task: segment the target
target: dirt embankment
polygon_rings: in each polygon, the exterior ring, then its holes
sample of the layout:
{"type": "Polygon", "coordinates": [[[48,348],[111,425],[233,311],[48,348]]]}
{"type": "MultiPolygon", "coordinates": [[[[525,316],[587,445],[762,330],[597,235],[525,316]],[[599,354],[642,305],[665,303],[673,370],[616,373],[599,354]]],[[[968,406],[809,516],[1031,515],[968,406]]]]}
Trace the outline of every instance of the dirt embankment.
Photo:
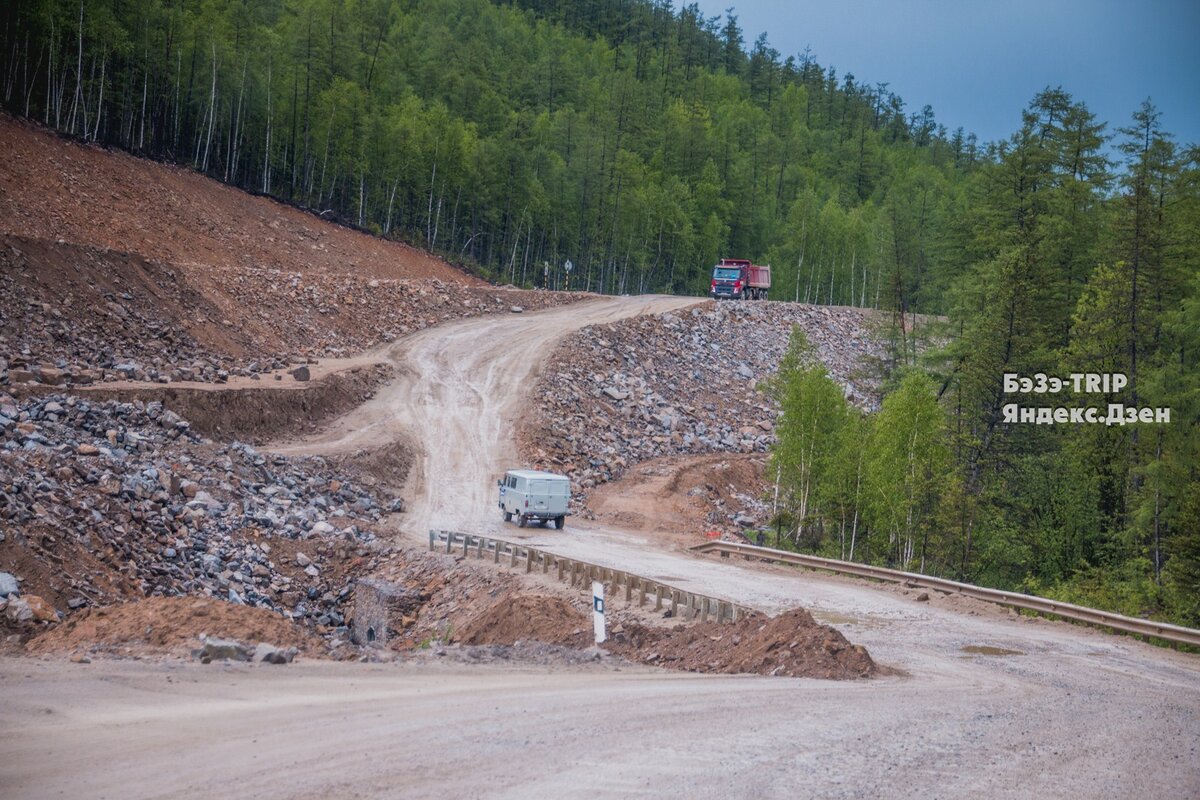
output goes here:
{"type": "Polygon", "coordinates": [[[0,114],[0,141],[4,141],[4,158],[0,160],[0,232],[138,254],[144,258],[183,267],[187,273],[214,268],[272,269],[287,273],[354,274],[370,279],[433,279],[479,286],[483,283],[422,250],[355,231],[268,198],[254,196],[183,168],[144,159],[67,139],[28,122],[0,114]]]}
{"type": "Polygon", "coordinates": [[[268,198],[254,196],[180,168],[74,141],[0,114],[0,138],[6,149],[0,164],[0,384],[35,381],[50,385],[118,380],[223,382],[231,376],[256,374],[297,364],[311,357],[343,357],[448,320],[577,302],[583,295],[492,287],[425,251],[340,226],[268,198]]]}
{"type": "Polygon", "coordinates": [[[658,541],[673,540],[683,546],[694,545],[710,532],[733,533],[768,519],[769,504],[762,500],[769,486],[764,476],[765,454],[722,454],[663,458],[638,464],[617,480],[599,486],[588,495],[586,514],[602,523],[652,536],[658,541]]]}
{"type": "MultiPolygon", "coordinates": [[[[280,374],[281,381],[243,379],[219,386],[196,383],[155,384],[118,382],[77,388],[79,394],[95,402],[113,401],[159,403],[188,420],[193,431],[217,440],[239,440],[260,444],[282,436],[297,436],[316,428],[325,420],[342,413],[370,398],[377,387],[393,377],[392,369],[385,363],[332,371],[305,382],[297,382],[289,375],[280,374]]],[[[15,396],[50,395],[63,389],[37,384],[12,386],[15,396]]]]}
{"type": "MultiPolygon", "coordinates": [[[[626,622],[613,625],[603,648],[623,658],[667,669],[696,672],[821,678],[838,680],[872,677],[878,669],[864,647],[853,645],[836,629],[816,622],[807,611],[796,609],[772,618],[756,614],[733,623],[695,623],[667,628],[626,622]]],[[[589,616],[560,598],[535,595],[504,598],[468,622],[454,637],[454,641],[469,645],[513,645],[518,642],[533,641],[578,648],[593,642],[589,616]]]]}
{"type": "Polygon", "coordinates": [[[236,376],[253,376],[304,364],[313,358],[345,357],[446,321],[561,305],[581,300],[585,295],[489,287],[438,278],[381,279],[350,271],[288,272],[258,267],[183,267],[120,251],[8,235],[0,237],[0,384],[35,382],[54,386],[124,380],[155,382],[225,382],[236,376]]]}
{"type": "Polygon", "coordinates": [[[278,647],[294,647],[308,655],[322,655],[327,651],[321,639],[279,615],[264,609],[238,605],[210,598],[182,597],[152,597],[133,602],[86,610],[31,640],[26,646],[26,652],[33,655],[106,655],[123,656],[157,654],[186,656],[199,646],[202,635],[251,643],[263,642],[278,647]]]}

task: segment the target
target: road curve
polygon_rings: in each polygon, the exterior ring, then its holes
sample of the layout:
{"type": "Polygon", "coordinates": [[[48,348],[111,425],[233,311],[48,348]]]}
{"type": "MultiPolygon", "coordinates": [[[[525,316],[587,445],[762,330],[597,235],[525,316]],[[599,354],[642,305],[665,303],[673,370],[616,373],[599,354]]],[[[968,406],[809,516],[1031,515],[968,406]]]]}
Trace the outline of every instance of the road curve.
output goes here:
{"type": "Polygon", "coordinates": [[[418,538],[432,525],[490,532],[773,611],[801,604],[907,675],[852,682],[672,674],[635,667],[580,668],[446,664],[434,659],[401,665],[299,664],[288,667],[109,662],[88,665],[0,658],[0,797],[204,797],[233,791],[245,797],[613,797],[683,795],[690,798],[797,797],[1179,798],[1200,796],[1200,658],[1089,629],[1025,617],[935,592],[924,602],[902,588],[685,553],[641,534],[572,521],[564,532],[504,526],[494,505],[492,478],[514,458],[510,429],[540,362],[563,335],[585,324],[686,306],[691,299],[617,297],[527,315],[462,321],[430,329],[380,351],[397,366],[400,378],[314,439],[280,446],[288,452],[344,453],[406,441],[422,450],[405,531],[418,538]]]}
{"type": "Polygon", "coordinates": [[[417,459],[406,493],[408,506],[403,525],[412,535],[422,536],[431,525],[451,529],[476,528],[495,516],[495,480],[505,469],[520,466],[511,435],[513,421],[521,414],[527,388],[553,347],[571,332],[590,324],[603,323],[643,314],[682,309],[700,302],[695,298],[649,295],[603,298],[535,312],[470,319],[440,325],[401,340],[375,354],[395,366],[399,377],[378,391],[372,399],[338,419],[317,436],[275,445],[270,449],[286,454],[343,454],[399,442],[413,449],[417,459]]]}

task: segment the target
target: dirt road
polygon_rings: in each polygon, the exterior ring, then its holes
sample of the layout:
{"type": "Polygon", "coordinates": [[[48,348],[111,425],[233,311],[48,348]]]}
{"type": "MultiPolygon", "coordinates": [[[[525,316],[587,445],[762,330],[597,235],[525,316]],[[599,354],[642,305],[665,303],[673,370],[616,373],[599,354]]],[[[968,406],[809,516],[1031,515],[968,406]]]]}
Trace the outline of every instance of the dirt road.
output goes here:
{"type": "Polygon", "coordinates": [[[1067,661],[1060,685],[1019,668],[982,677],[959,674],[882,679],[851,684],[780,678],[692,676],[607,667],[522,669],[435,663],[392,665],[305,663],[286,668],[128,663],[0,662],[0,797],[207,798],[215,796],[316,798],[515,798],[681,796],[692,798],[794,797],[1183,798],[1198,795],[1195,707],[1186,707],[1179,682],[1135,681],[1121,669],[1107,675],[1125,701],[1108,707],[1116,692],[1076,691],[1067,661]]]}
{"type": "Polygon", "coordinates": [[[279,444],[271,449],[288,454],[346,454],[402,441],[419,453],[406,495],[410,501],[403,527],[414,536],[424,536],[430,526],[452,529],[476,528],[497,517],[494,482],[506,468],[521,466],[511,439],[512,420],[520,413],[524,390],[553,346],[571,331],[587,325],[687,307],[699,301],[693,298],[641,296],[606,298],[538,312],[469,320],[437,326],[402,340],[370,356],[392,362],[400,377],[318,436],[279,444]]]}
{"type": "Polygon", "coordinates": [[[403,377],[313,442],[291,443],[289,452],[343,452],[384,446],[403,437],[424,451],[405,531],[418,540],[430,525],[496,533],[770,610],[803,605],[906,675],[852,683],[773,678],[691,676],[608,666],[591,669],[443,663],[436,658],[406,665],[298,664],[285,668],[135,662],[83,664],[0,659],[0,797],[195,797],[234,793],[249,797],[464,797],[661,796],[669,792],[694,797],[1200,797],[1200,658],[1065,624],[1024,618],[967,600],[936,595],[920,603],[914,594],[845,579],[690,555],[672,541],[572,520],[564,532],[505,526],[493,504],[493,477],[513,457],[507,425],[520,409],[522,390],[548,348],[564,332],[589,322],[686,305],[684,298],[620,298],[532,314],[474,320],[433,328],[376,355],[392,359],[403,377]]]}

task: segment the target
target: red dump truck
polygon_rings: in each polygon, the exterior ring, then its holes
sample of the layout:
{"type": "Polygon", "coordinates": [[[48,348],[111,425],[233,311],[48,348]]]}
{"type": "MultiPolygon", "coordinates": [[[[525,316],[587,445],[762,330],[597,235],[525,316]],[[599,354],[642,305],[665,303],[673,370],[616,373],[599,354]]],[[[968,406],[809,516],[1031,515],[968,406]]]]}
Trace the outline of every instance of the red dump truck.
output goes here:
{"type": "Polygon", "coordinates": [[[771,284],[770,265],[756,265],[745,259],[722,259],[713,269],[709,295],[714,298],[747,299],[767,299],[768,291],[771,284]]]}

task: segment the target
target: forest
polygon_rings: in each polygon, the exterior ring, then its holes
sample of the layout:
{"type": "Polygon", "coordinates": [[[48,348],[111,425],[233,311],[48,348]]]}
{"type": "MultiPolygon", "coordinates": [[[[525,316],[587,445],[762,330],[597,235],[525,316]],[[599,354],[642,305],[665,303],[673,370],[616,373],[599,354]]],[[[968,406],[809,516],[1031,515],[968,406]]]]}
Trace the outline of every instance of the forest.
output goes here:
{"type": "Polygon", "coordinates": [[[748,42],[733,11],[714,17],[667,0],[203,0],[29,0],[4,5],[1,63],[4,108],[67,134],[175,163],[384,236],[413,242],[500,283],[606,292],[702,294],[713,262],[724,255],[773,264],[771,299],[882,308],[892,343],[881,410],[868,416],[850,408],[798,338],[770,389],[784,410],[769,475],[780,487],[772,527],[784,546],[1048,595],[1129,613],[1200,625],[1200,150],[1174,140],[1150,99],[1123,120],[1104,121],[1052,80],[1022,110],[1020,127],[1005,140],[981,144],[961,127],[948,131],[928,105],[912,109],[884,83],[868,85],[805,52],[781,55],[763,34],[748,42]],[[1122,374],[1128,383],[1096,392],[1011,392],[1004,375],[1122,374]],[[1051,409],[1132,408],[1138,421],[1055,422],[1051,409]],[[1046,410],[1046,423],[1012,421],[1016,407],[1046,410]]]}

